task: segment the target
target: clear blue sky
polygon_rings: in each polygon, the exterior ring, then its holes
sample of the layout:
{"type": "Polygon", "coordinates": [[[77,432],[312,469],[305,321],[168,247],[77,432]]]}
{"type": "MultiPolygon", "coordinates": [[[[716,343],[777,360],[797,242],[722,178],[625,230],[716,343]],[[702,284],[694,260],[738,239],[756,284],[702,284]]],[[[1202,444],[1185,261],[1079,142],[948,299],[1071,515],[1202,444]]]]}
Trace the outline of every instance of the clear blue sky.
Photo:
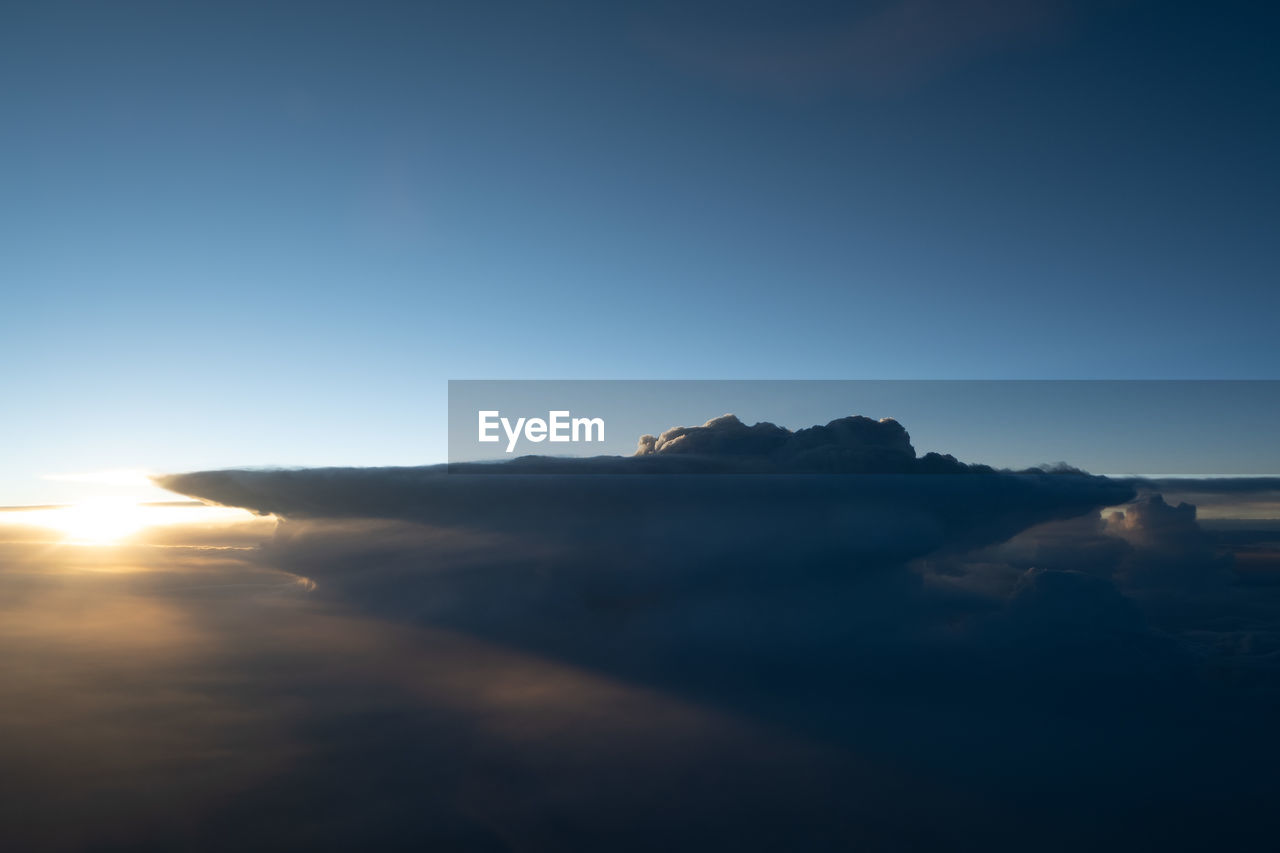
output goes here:
{"type": "Polygon", "coordinates": [[[0,505],[50,499],[39,474],[121,467],[169,470],[251,464],[408,464],[443,460],[447,378],[982,378],[1276,378],[1280,235],[1280,28],[1271,3],[1220,3],[895,0],[860,4],[644,4],[6,3],[0,10],[0,254],[2,383],[0,505]]]}

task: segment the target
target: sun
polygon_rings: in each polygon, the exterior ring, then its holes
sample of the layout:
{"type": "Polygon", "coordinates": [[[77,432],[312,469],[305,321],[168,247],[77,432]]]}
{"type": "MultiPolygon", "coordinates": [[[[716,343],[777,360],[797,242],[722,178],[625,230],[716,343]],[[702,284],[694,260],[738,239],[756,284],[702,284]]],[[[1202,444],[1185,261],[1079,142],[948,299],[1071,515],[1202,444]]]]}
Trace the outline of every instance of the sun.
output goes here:
{"type": "Polygon", "coordinates": [[[128,543],[145,544],[143,533],[151,528],[185,526],[193,530],[206,530],[246,522],[275,521],[272,517],[257,515],[246,509],[205,504],[197,501],[142,502],[130,497],[113,496],[89,498],[67,505],[12,508],[8,511],[0,511],[0,528],[8,525],[41,528],[58,534],[58,542],[65,544],[105,546],[128,543]]]}
{"type": "Polygon", "coordinates": [[[147,526],[146,508],[133,499],[118,497],[101,497],[84,500],[50,512],[47,518],[42,520],[43,525],[61,531],[69,543],[102,545],[119,542],[147,526]]]}

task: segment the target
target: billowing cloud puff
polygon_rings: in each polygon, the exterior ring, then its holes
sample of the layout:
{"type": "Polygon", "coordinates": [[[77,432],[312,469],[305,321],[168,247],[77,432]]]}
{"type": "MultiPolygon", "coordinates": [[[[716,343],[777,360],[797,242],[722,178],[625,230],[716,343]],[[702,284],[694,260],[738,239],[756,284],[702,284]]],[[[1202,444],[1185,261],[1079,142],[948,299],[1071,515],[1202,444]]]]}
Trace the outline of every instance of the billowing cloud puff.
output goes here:
{"type": "Polygon", "coordinates": [[[1127,539],[1149,546],[1184,549],[1203,547],[1203,535],[1196,522],[1196,506],[1182,501],[1176,506],[1168,505],[1161,494],[1149,494],[1127,505],[1124,511],[1114,513],[1109,516],[1108,523],[1110,530],[1127,539]]]}
{"type": "Polygon", "coordinates": [[[1135,546],[1133,553],[1118,567],[1117,580],[1128,589],[1149,591],[1166,590],[1182,595],[1193,592],[1203,595],[1222,590],[1231,579],[1231,557],[1219,553],[1212,540],[1198,524],[1196,506],[1185,502],[1170,506],[1160,494],[1148,494],[1127,505],[1123,511],[1111,514],[1108,519],[1108,531],[1135,546]]]}
{"type": "Polygon", "coordinates": [[[794,432],[767,422],[746,426],[735,415],[726,414],[697,427],[678,427],[665,431],[659,436],[645,435],[640,438],[636,456],[642,457],[657,454],[675,454],[683,456],[733,458],[762,470],[796,473],[877,473],[881,474],[991,472],[984,466],[964,466],[952,457],[931,453],[919,460],[906,430],[893,418],[877,420],[861,416],[850,416],[794,432]]]}

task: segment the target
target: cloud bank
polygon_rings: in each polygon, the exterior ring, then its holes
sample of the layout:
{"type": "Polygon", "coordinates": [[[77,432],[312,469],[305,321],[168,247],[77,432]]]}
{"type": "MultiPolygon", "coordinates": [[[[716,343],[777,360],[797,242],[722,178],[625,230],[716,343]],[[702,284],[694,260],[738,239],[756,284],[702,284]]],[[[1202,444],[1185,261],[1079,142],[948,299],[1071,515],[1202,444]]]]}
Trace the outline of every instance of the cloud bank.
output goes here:
{"type": "MultiPolygon", "coordinates": [[[[169,685],[184,671],[198,695],[216,698],[210,731],[190,744],[236,757],[214,792],[191,789],[162,838],[285,846],[443,846],[460,849],[700,849],[723,842],[740,849],[926,848],[1039,849],[1242,846],[1274,830],[1274,710],[1280,706],[1280,589],[1257,556],[1280,541],[1265,525],[1215,527],[1198,517],[1189,495],[1166,499],[1153,481],[1120,481],[1069,470],[1009,472],[915,452],[901,424],[853,416],[797,431],[725,417],[643,438],[637,456],[419,468],[201,472],[165,478],[167,488],[281,517],[274,533],[256,549],[222,553],[191,582],[133,582],[126,592],[166,617],[147,624],[211,626],[167,657],[137,657],[169,685]],[[266,612],[242,595],[254,573],[292,591],[266,612]],[[275,744],[264,770],[228,744],[275,744]]],[[[67,671],[69,657],[53,653],[21,675],[34,707],[60,689],[62,708],[103,708],[105,686],[40,674],[67,671]]],[[[166,729],[174,698],[126,667],[145,700],[117,738],[166,729]]],[[[74,612],[37,574],[2,576],[11,600],[50,614],[74,612]]],[[[54,738],[30,718],[27,736],[54,738]]],[[[68,807],[83,814],[88,794],[68,807]]]]}

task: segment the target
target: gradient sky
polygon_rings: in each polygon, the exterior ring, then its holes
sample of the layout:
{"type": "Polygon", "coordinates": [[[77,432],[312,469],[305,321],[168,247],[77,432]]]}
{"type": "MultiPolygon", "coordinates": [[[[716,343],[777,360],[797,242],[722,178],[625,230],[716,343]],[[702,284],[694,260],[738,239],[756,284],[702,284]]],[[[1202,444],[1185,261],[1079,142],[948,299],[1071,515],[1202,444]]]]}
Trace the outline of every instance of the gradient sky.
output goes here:
{"type": "Polygon", "coordinates": [[[120,467],[171,470],[262,464],[411,464],[443,460],[447,378],[1277,378],[1280,104],[1279,13],[1267,3],[1215,3],[893,0],[828,6],[760,3],[540,4],[6,3],[0,11],[0,280],[3,284],[0,505],[61,499],[39,475],[120,467]]]}

